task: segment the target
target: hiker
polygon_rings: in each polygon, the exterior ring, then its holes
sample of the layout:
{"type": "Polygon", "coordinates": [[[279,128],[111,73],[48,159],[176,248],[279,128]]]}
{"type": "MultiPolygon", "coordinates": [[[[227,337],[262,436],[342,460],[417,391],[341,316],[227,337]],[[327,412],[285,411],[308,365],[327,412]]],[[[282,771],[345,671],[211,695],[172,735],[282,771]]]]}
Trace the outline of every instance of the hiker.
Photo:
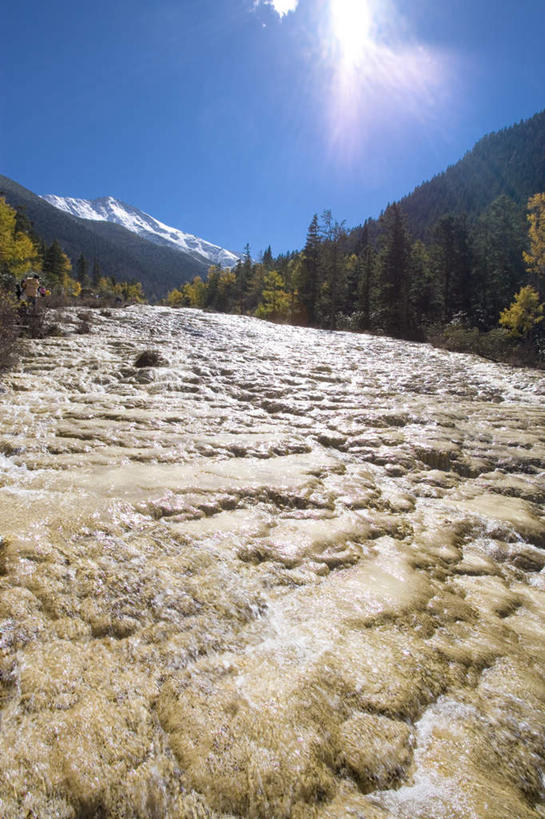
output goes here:
{"type": "Polygon", "coordinates": [[[39,292],[40,282],[38,274],[34,274],[34,275],[23,280],[22,285],[22,300],[28,302],[32,307],[36,307],[36,300],[39,292]]]}
{"type": "Polygon", "coordinates": [[[18,280],[16,283],[15,290],[17,302],[21,300],[22,293],[22,289],[21,284],[18,280]]]}

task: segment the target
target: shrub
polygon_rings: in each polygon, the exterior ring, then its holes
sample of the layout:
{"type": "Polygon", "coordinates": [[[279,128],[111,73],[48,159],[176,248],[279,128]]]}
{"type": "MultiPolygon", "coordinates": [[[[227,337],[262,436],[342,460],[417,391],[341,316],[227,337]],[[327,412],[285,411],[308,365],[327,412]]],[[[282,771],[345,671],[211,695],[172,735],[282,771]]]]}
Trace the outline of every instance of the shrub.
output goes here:
{"type": "Polygon", "coordinates": [[[428,335],[428,341],[434,345],[451,351],[478,355],[497,362],[504,362],[517,366],[541,366],[545,356],[541,355],[538,344],[534,342],[516,340],[505,328],[496,328],[486,332],[481,332],[476,328],[453,322],[442,328],[436,328],[428,335]]]}
{"type": "Polygon", "coordinates": [[[0,370],[5,369],[13,364],[16,341],[19,334],[17,307],[15,299],[4,289],[0,288],[0,370]]]}

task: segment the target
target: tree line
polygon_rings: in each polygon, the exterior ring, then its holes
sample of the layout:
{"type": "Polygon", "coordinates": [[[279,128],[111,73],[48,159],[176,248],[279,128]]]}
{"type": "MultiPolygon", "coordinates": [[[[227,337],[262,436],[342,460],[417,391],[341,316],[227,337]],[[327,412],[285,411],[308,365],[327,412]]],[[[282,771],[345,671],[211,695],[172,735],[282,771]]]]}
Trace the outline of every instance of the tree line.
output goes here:
{"type": "Polygon", "coordinates": [[[34,231],[32,224],[22,209],[14,209],[0,196],[0,287],[8,296],[15,293],[17,285],[28,275],[38,273],[49,294],[57,299],[70,299],[82,297],[138,302],[144,302],[145,298],[141,284],[138,280],[126,281],[117,281],[114,277],[103,275],[100,265],[100,261],[96,258],[90,261],[81,253],[73,270],[73,264],[56,239],[49,245],[34,231]]]}
{"type": "MultiPolygon", "coordinates": [[[[440,334],[461,339],[465,330],[479,334],[496,334],[493,339],[500,341],[507,335],[528,342],[545,358],[543,319],[545,292],[545,194],[535,194],[524,209],[506,195],[501,195],[475,218],[463,213],[443,214],[423,238],[414,238],[409,231],[402,203],[390,204],[377,220],[370,220],[350,231],[327,211],[311,220],[303,250],[274,256],[269,246],[258,261],[253,260],[248,246],[234,269],[210,266],[206,280],[198,276],[166,294],[166,305],[199,307],[216,311],[252,315],[269,320],[322,328],[382,333],[400,338],[423,340],[440,334]]],[[[51,294],[62,298],[97,297],[108,300],[145,302],[140,281],[120,282],[102,274],[97,258],[90,263],[81,253],[74,267],[57,240],[48,245],[35,233],[23,210],[13,209],[0,196],[0,287],[8,294],[14,293],[17,282],[36,271],[51,294]]]]}
{"type": "Polygon", "coordinates": [[[191,306],[231,313],[249,314],[279,322],[290,322],[314,327],[383,333],[398,338],[422,340],[441,329],[455,324],[485,333],[501,327],[513,337],[540,336],[545,294],[545,193],[531,197],[526,211],[505,195],[501,195],[473,220],[463,213],[441,215],[425,240],[412,238],[400,203],[389,205],[378,220],[369,220],[363,225],[350,231],[333,219],[330,210],[310,222],[303,251],[273,257],[270,246],[258,262],[252,260],[248,245],[241,261],[230,271],[211,266],[206,282],[199,277],[169,292],[165,302],[172,306],[191,306]]]}

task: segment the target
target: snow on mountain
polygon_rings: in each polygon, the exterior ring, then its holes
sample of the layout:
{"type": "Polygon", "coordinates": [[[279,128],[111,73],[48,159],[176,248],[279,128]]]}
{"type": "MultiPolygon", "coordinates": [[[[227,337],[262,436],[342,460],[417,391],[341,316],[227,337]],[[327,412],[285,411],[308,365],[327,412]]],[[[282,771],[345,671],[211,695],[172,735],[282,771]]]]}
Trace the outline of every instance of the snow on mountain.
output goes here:
{"type": "Polygon", "coordinates": [[[89,200],[51,195],[44,195],[40,197],[57,208],[82,219],[98,221],[106,221],[118,224],[155,244],[173,246],[183,251],[196,259],[225,267],[233,267],[241,256],[195,236],[166,225],[148,214],[111,196],[89,200]]]}

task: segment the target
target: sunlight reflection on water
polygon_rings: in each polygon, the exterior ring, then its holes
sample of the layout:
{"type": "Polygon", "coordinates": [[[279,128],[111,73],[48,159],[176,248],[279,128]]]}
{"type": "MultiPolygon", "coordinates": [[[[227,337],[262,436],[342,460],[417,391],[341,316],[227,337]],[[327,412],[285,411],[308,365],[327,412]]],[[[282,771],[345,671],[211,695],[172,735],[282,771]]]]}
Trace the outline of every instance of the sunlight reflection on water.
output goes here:
{"type": "Polygon", "coordinates": [[[545,763],[545,702],[543,630],[545,615],[545,376],[392,339],[276,326],[251,319],[164,308],[136,307],[92,315],[90,335],[76,335],[74,311],[56,317],[67,335],[25,343],[20,366],[5,377],[6,392],[0,394],[0,699],[2,719],[0,805],[2,816],[224,817],[532,817],[544,815],[541,769],[545,763]],[[133,362],[146,347],[159,351],[167,365],[140,369],[133,362]]]}

